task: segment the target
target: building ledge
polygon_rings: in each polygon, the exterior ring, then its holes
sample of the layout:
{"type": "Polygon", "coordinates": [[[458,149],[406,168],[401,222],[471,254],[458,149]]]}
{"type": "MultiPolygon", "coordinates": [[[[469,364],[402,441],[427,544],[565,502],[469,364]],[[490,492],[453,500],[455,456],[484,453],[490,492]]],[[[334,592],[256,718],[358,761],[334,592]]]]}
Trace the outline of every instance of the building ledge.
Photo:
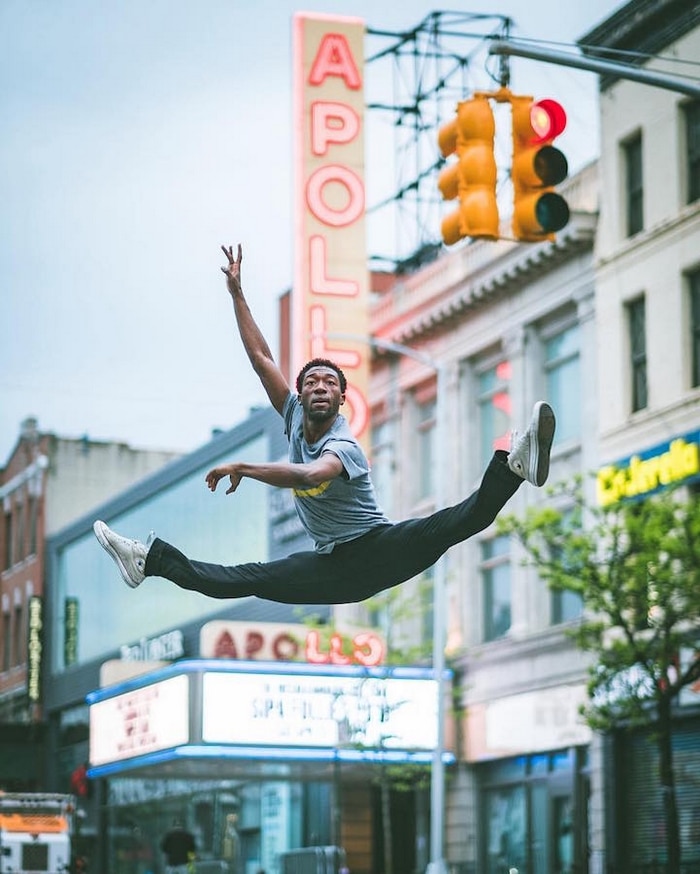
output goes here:
{"type": "Polygon", "coordinates": [[[400,282],[371,308],[370,321],[373,335],[399,343],[411,343],[453,327],[455,322],[507,295],[514,293],[579,255],[593,250],[597,218],[595,213],[579,212],[573,214],[570,222],[554,241],[532,244],[522,244],[508,240],[474,242],[444,257],[400,282]]]}

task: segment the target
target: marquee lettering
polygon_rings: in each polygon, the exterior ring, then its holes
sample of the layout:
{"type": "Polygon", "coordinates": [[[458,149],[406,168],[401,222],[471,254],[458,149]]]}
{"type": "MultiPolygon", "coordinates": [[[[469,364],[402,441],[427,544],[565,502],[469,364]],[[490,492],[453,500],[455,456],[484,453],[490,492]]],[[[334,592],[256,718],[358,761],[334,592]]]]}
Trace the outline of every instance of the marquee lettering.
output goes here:
{"type": "Polygon", "coordinates": [[[270,658],[270,654],[277,661],[293,661],[301,656],[308,662],[318,664],[332,664],[336,665],[357,664],[369,667],[381,664],[385,656],[385,646],[381,637],[370,631],[361,631],[351,637],[337,632],[330,634],[327,645],[322,642],[322,634],[316,630],[307,631],[304,641],[287,632],[276,632],[271,635],[266,634],[263,625],[255,629],[249,629],[240,635],[237,642],[229,630],[223,629],[215,640],[212,654],[214,658],[244,659],[251,660],[270,658]]]}
{"type": "Polygon", "coordinates": [[[321,633],[313,629],[307,637],[306,646],[307,661],[316,664],[324,664],[345,665],[355,663],[365,666],[376,666],[380,663],[384,655],[384,646],[380,638],[370,632],[364,632],[353,637],[351,642],[352,650],[351,655],[345,654],[343,650],[344,641],[342,636],[337,633],[332,634],[329,641],[328,650],[324,652],[321,645],[321,633]]]}

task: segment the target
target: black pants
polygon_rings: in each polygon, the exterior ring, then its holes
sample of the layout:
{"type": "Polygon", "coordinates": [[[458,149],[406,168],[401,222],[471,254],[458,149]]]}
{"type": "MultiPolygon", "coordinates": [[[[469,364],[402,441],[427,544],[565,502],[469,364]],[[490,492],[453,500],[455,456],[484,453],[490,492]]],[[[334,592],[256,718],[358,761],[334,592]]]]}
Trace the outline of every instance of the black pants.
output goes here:
{"type": "Polygon", "coordinates": [[[489,526],[523,480],[508,469],[505,452],[497,451],[486,470],[479,488],[463,502],[425,517],[378,526],[359,538],[336,546],[330,554],[320,554],[313,551],[298,552],[279,560],[226,566],[190,560],[174,547],[159,539],[154,540],[148,553],[145,570],[147,576],[163,577],[186,589],[197,591],[214,598],[238,598],[252,595],[269,600],[291,604],[337,604],[361,601],[417,575],[435,563],[448,548],[468,538],[489,526]]]}

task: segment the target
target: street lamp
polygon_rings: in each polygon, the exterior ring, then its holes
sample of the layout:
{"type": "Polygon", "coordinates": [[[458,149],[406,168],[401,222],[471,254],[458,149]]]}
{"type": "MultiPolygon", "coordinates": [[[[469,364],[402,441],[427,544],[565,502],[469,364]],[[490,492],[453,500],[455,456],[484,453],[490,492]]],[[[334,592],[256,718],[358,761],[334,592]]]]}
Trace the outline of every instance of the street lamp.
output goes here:
{"type": "MultiPolygon", "coordinates": [[[[431,829],[430,860],[426,874],[445,874],[447,868],[444,856],[445,774],[444,759],[444,731],[445,723],[444,700],[446,688],[445,679],[446,585],[446,560],[443,554],[434,566],[433,583],[433,643],[432,652],[433,674],[437,682],[437,740],[432,759],[431,774],[431,829]]],[[[410,358],[423,364],[435,372],[437,381],[436,402],[436,444],[438,448],[438,459],[435,468],[435,497],[436,511],[446,507],[446,485],[444,467],[447,450],[446,403],[446,372],[443,364],[432,357],[410,347],[370,335],[362,336],[352,334],[330,332],[321,336],[328,339],[347,340],[366,343],[373,348],[410,358]]]]}

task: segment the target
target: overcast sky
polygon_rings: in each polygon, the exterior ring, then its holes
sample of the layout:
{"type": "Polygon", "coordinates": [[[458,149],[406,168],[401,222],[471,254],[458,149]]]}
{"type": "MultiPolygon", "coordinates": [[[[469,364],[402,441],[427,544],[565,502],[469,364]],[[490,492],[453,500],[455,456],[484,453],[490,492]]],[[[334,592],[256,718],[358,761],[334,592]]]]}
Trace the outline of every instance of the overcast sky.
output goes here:
{"type": "MultiPolygon", "coordinates": [[[[283,0],[4,0],[0,4],[0,229],[0,467],[8,461],[24,417],[37,416],[40,428],[62,436],[123,441],[135,447],[192,450],[208,440],[213,428],[230,428],[245,418],[249,407],[265,401],[238,339],[220,267],[222,243],[244,243],[243,281],[249,302],[274,351],[278,349],[277,300],[292,278],[291,71],[291,16],[298,9],[359,16],[373,29],[400,31],[413,28],[437,7],[418,0],[355,0],[296,3],[283,0]]],[[[560,99],[570,116],[564,149],[574,170],[598,154],[597,81],[593,74],[513,58],[511,86],[515,92],[560,99]]],[[[622,4],[603,0],[564,4],[559,0],[486,0],[470,11],[511,16],[513,36],[571,44],[622,4]]],[[[386,134],[367,126],[368,205],[383,198],[381,161],[392,157],[392,135],[386,125],[386,134]]],[[[366,70],[367,88],[376,92],[381,71],[373,64],[366,70]]],[[[386,252],[388,244],[372,237],[369,253],[386,252]]],[[[373,41],[369,52],[389,43],[373,41]]]]}

